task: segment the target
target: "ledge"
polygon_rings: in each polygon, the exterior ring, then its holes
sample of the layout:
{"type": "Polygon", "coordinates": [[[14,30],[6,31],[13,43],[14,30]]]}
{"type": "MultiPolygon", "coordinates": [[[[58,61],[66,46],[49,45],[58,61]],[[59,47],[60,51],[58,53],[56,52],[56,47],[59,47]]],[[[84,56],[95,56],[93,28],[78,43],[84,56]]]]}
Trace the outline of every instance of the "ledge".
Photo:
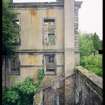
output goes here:
{"type": "Polygon", "coordinates": [[[64,50],[62,49],[20,49],[15,52],[17,53],[64,53],[64,50]]]}
{"type": "MultiPolygon", "coordinates": [[[[64,53],[64,49],[19,49],[15,52],[18,53],[64,53]]],[[[71,49],[71,51],[74,51],[75,53],[79,53],[81,52],[77,49],[71,49]]]]}
{"type": "Polygon", "coordinates": [[[22,3],[24,2],[20,3],[13,3],[13,7],[18,8],[27,8],[31,7],[29,8],[33,7],[37,8],[38,7],[45,7],[58,6],[59,8],[59,6],[63,7],[63,3],[61,2],[38,2],[32,3],[34,2],[30,3],[32,2],[26,3],[22,3]]]}
{"type": "Polygon", "coordinates": [[[98,76],[84,68],[80,66],[78,66],[74,69],[86,77],[93,83],[101,89],[103,89],[103,82],[102,78],[98,76]]]}

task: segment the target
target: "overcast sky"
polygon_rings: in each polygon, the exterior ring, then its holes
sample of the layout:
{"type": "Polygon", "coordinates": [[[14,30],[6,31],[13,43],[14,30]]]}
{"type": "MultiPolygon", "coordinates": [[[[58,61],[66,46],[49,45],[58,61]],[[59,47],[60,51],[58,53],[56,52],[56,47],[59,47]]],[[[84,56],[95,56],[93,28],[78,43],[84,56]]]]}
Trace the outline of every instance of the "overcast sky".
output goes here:
{"type": "MultiPolygon", "coordinates": [[[[99,36],[101,40],[103,35],[102,34],[102,0],[75,0],[78,1],[83,1],[82,5],[79,11],[79,31],[84,32],[90,33],[94,33],[95,31],[99,36]]],[[[57,1],[55,0],[12,0],[15,2],[33,2],[38,1],[36,2],[41,1],[39,2],[47,1],[51,2],[52,1],[57,1]]]]}
{"type": "Polygon", "coordinates": [[[102,31],[103,31],[102,28],[102,20],[103,22],[102,15],[102,0],[80,0],[83,1],[82,5],[79,11],[79,29],[80,31],[85,32],[92,33],[90,32],[94,33],[95,31],[99,36],[101,40],[103,38],[102,31]]]}

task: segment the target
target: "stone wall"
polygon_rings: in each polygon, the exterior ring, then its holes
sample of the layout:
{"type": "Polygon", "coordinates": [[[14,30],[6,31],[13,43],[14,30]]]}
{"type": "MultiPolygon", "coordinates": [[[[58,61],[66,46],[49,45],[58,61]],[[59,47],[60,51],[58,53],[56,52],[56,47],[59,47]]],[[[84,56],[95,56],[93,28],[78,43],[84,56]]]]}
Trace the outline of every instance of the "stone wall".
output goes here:
{"type": "Polygon", "coordinates": [[[102,94],[102,78],[97,76],[94,74],[79,66],[80,67],[76,67],[75,74],[76,72],[76,82],[75,86],[76,84],[75,89],[75,105],[102,105],[102,99],[103,101],[102,94]]]}
{"type": "MultiPolygon", "coordinates": [[[[63,28],[64,30],[63,16],[64,12],[63,7],[55,6],[53,8],[44,6],[43,8],[38,5],[38,7],[34,5],[37,5],[37,3],[33,4],[35,7],[30,6],[30,8],[29,8],[26,6],[30,4],[25,4],[26,8],[24,6],[19,8],[17,5],[19,5],[18,3],[13,5],[17,6],[13,9],[18,13],[18,17],[21,30],[20,29],[20,34],[21,44],[17,52],[19,54],[20,64],[20,75],[10,75],[10,81],[11,85],[15,83],[15,81],[18,82],[22,81],[27,77],[32,77],[35,81],[37,78],[38,70],[42,68],[44,64],[43,65],[44,59],[44,55],[47,54],[51,53],[55,54],[56,69],[56,73],[53,73],[53,76],[49,71],[48,74],[45,70],[46,75],[45,76],[46,83],[45,85],[51,81],[49,80],[54,79],[54,78],[64,74],[64,39],[64,33],[63,28]],[[54,45],[44,45],[43,42],[44,20],[44,18],[54,18],[56,22],[56,30],[55,34],[56,38],[56,44],[54,45]],[[51,76],[51,79],[50,78],[51,76]]],[[[21,3],[20,4],[21,6],[21,3]]],[[[50,6],[50,3],[49,4],[50,6]]]]}
{"type": "Polygon", "coordinates": [[[43,105],[102,105],[103,100],[102,93],[102,78],[97,76],[93,73],[90,72],[82,67],[79,66],[75,68],[75,73],[72,75],[65,78],[62,78],[62,84],[65,79],[66,83],[66,87],[64,90],[64,84],[63,84],[59,87],[55,85],[57,84],[52,84],[52,86],[50,86],[41,90],[39,93],[34,96],[34,101],[35,105],[41,105],[43,102],[43,105]],[[65,101],[65,93],[64,95],[65,90],[66,88],[66,95],[68,96],[65,101]],[[73,95],[68,95],[71,94],[73,95]],[[71,90],[73,91],[70,91],[71,90]]]}
{"type": "Polygon", "coordinates": [[[11,68],[10,65],[10,59],[8,57],[4,57],[3,55],[2,60],[2,89],[6,89],[5,88],[10,86],[9,73],[11,68]]]}

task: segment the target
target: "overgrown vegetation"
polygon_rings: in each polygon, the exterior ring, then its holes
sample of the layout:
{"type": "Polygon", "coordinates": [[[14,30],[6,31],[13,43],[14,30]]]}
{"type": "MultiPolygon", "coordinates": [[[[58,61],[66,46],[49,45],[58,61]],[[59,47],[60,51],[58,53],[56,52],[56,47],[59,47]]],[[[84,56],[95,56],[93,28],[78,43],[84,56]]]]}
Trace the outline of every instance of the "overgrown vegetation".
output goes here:
{"type": "Polygon", "coordinates": [[[88,69],[88,70],[93,72],[99,76],[102,76],[103,73],[102,68],[102,55],[100,55],[98,54],[98,50],[102,49],[102,41],[101,41],[96,33],[92,34],[80,34],[80,64],[84,67],[88,69]]]}
{"type": "Polygon", "coordinates": [[[3,93],[3,99],[2,103],[3,101],[2,105],[33,105],[33,96],[39,91],[41,87],[41,83],[44,77],[44,71],[42,68],[40,71],[39,69],[38,79],[39,80],[35,81],[31,78],[30,77],[25,79],[26,80],[22,82],[13,87],[6,89],[3,93]]]}
{"type": "Polygon", "coordinates": [[[9,56],[8,57],[14,54],[16,50],[19,36],[19,25],[16,23],[17,15],[13,10],[10,0],[2,0],[3,5],[2,7],[3,11],[2,16],[2,26],[3,24],[2,31],[3,34],[2,39],[2,48],[3,52],[1,53],[5,56],[9,56]]]}
{"type": "MultiPolygon", "coordinates": [[[[14,55],[15,55],[15,51],[16,51],[19,40],[18,41],[19,37],[19,26],[16,22],[17,18],[17,14],[14,11],[12,7],[12,3],[10,1],[12,0],[3,0],[2,3],[3,3],[2,10],[3,8],[2,19],[2,23],[3,27],[2,31],[3,35],[2,40],[2,47],[3,45],[2,50],[3,50],[2,54],[5,58],[5,61],[7,60],[6,58],[8,58],[14,55]]],[[[13,87],[5,89],[3,92],[2,101],[2,105],[33,105],[33,96],[40,90],[41,84],[42,81],[44,77],[44,72],[42,68],[41,70],[39,70],[38,78],[37,81],[33,81],[33,79],[31,78],[26,78],[25,81],[22,82],[13,87]]]]}

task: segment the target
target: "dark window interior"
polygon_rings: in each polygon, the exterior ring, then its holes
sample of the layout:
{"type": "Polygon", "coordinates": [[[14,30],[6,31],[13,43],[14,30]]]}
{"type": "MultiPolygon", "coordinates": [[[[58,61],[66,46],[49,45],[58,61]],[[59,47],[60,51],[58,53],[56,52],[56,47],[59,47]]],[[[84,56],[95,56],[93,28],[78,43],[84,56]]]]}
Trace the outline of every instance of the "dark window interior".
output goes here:
{"type": "Polygon", "coordinates": [[[46,45],[55,45],[55,39],[56,41],[55,32],[56,27],[55,23],[55,19],[44,19],[44,36],[43,40],[44,38],[43,43],[46,45]]]}
{"type": "Polygon", "coordinates": [[[48,58],[48,62],[50,63],[54,63],[54,55],[52,54],[53,55],[49,55],[48,58]]]}
{"type": "Polygon", "coordinates": [[[54,72],[56,70],[54,69],[50,69],[52,68],[46,70],[49,72],[54,72]]]}
{"type": "Polygon", "coordinates": [[[56,68],[55,67],[55,54],[47,54],[46,56],[45,54],[46,66],[46,72],[55,72],[56,68]]]}
{"type": "Polygon", "coordinates": [[[20,74],[20,64],[19,57],[18,56],[14,56],[13,58],[12,56],[11,63],[11,74],[20,74]]]}
{"type": "Polygon", "coordinates": [[[55,22],[55,19],[44,19],[44,22],[55,22]]]}

